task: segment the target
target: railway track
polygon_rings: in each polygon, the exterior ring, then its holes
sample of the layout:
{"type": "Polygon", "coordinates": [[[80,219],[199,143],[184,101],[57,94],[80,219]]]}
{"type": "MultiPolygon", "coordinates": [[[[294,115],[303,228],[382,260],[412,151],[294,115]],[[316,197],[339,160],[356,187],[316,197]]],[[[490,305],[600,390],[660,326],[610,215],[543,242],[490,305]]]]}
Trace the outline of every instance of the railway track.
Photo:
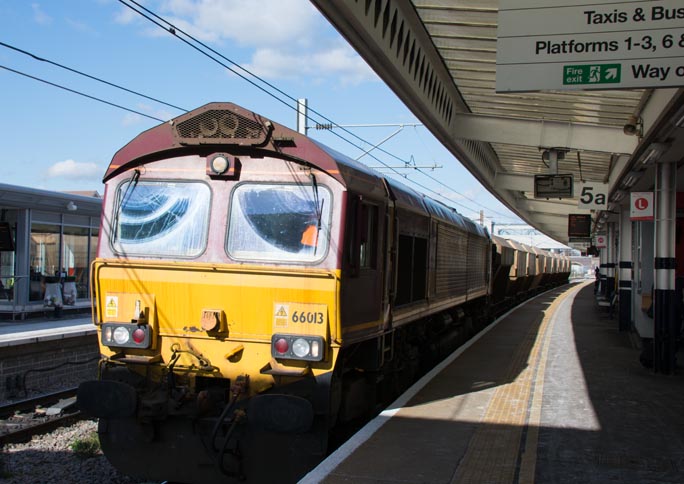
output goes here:
{"type": "Polygon", "coordinates": [[[72,423],[82,418],[81,412],[76,408],[76,388],[70,388],[61,391],[0,406],[0,447],[10,443],[18,443],[30,441],[33,436],[43,434],[72,423]]]}

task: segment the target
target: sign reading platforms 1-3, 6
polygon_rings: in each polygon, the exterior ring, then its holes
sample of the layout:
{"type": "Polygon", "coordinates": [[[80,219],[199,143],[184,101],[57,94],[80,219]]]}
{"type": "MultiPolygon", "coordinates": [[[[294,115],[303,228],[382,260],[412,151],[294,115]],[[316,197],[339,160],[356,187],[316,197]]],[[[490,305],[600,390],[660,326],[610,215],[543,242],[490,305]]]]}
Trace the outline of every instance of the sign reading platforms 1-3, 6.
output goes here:
{"type": "Polygon", "coordinates": [[[680,0],[633,0],[618,2],[613,0],[500,0],[497,37],[497,60],[496,91],[501,92],[574,89],[607,89],[684,86],[684,2],[680,0]]]}

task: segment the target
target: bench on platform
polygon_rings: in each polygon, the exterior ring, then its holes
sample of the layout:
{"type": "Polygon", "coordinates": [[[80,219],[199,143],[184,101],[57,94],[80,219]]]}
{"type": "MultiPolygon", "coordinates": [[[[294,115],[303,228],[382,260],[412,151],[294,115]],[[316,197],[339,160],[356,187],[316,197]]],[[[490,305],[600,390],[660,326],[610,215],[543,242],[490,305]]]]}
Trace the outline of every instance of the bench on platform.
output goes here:
{"type": "Polygon", "coordinates": [[[606,298],[601,296],[597,298],[597,305],[601,308],[607,308],[609,316],[612,318],[614,314],[614,309],[617,302],[618,297],[618,293],[616,290],[610,298],[606,298]]]}

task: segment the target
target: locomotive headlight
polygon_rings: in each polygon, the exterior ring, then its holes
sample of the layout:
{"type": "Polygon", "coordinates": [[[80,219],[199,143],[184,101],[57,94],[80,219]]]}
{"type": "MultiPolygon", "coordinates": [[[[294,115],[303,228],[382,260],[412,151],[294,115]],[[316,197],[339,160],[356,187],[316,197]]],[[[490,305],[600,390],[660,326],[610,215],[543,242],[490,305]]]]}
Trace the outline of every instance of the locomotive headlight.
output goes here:
{"type": "Polygon", "coordinates": [[[292,347],[292,351],[297,357],[301,358],[305,357],[310,354],[311,344],[310,346],[309,342],[302,338],[297,338],[293,343],[292,347]]]}
{"type": "Polygon", "coordinates": [[[222,174],[228,169],[229,165],[229,161],[223,156],[216,156],[211,162],[211,168],[214,173],[218,174],[222,174]]]}
{"type": "Polygon", "coordinates": [[[121,326],[114,329],[113,334],[113,341],[119,345],[123,345],[128,342],[130,338],[130,334],[126,328],[121,326]]]}
{"type": "Polygon", "coordinates": [[[235,160],[237,159],[225,153],[216,153],[206,158],[206,172],[209,177],[225,178],[233,175],[236,161],[235,160]]]}

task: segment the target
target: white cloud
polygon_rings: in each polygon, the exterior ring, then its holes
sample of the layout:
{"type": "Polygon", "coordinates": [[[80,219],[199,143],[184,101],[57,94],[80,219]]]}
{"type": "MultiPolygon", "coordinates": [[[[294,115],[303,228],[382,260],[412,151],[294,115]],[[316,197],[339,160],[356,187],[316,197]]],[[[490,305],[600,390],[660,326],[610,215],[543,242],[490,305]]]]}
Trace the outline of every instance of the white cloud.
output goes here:
{"type": "Polygon", "coordinates": [[[89,35],[96,36],[100,34],[96,29],[89,25],[83,22],[66,17],[65,20],[67,24],[76,31],[82,33],[89,35]]]}
{"type": "Polygon", "coordinates": [[[337,84],[347,85],[349,84],[356,85],[366,81],[378,80],[376,75],[361,58],[345,46],[310,53],[303,53],[285,52],[274,49],[260,49],[256,51],[250,63],[245,65],[246,69],[261,77],[273,79],[290,79],[302,77],[306,77],[315,82],[331,77],[335,79],[337,84]]]}
{"type": "MultiPolygon", "coordinates": [[[[174,118],[177,114],[175,116],[167,110],[155,108],[147,104],[139,103],[135,106],[135,110],[161,120],[166,121],[174,118]]],[[[142,116],[138,114],[129,112],[125,114],[122,120],[122,126],[131,126],[145,122],[145,123],[149,123],[150,119],[142,116]]]]}
{"type": "Polygon", "coordinates": [[[81,162],[77,162],[73,160],[67,160],[63,161],[57,162],[48,168],[47,175],[51,177],[67,178],[75,180],[84,179],[92,179],[97,178],[101,175],[103,170],[95,163],[90,162],[86,163],[81,162]]]}
{"type": "Polygon", "coordinates": [[[129,126],[134,126],[142,123],[147,119],[135,113],[126,113],[123,117],[121,122],[122,126],[128,127],[129,126]]]}
{"type": "Polygon", "coordinates": [[[114,21],[120,24],[126,25],[131,23],[140,18],[138,14],[130,8],[122,6],[119,10],[115,16],[114,21]]]}
{"type": "Polygon", "coordinates": [[[33,15],[35,22],[41,25],[46,25],[52,23],[52,18],[43,11],[39,3],[31,3],[31,7],[33,11],[33,15]]]}
{"type": "MultiPolygon", "coordinates": [[[[206,43],[230,58],[235,50],[232,46],[236,44],[244,48],[254,49],[251,60],[243,66],[261,77],[269,79],[307,79],[317,83],[333,77],[335,84],[354,85],[377,78],[370,68],[347,44],[343,42],[308,0],[160,0],[150,8],[181,30],[206,43]]],[[[163,30],[150,24],[140,23],[151,37],[169,35],[163,30]]],[[[131,9],[125,8],[117,21],[128,23],[133,20],[131,9]]],[[[146,22],[143,18],[139,17],[140,22],[146,22]]]]}
{"type": "Polygon", "coordinates": [[[339,76],[340,81],[344,84],[358,84],[365,81],[374,80],[378,80],[377,76],[361,57],[356,54],[351,48],[346,45],[334,48],[328,51],[315,53],[312,57],[312,65],[315,69],[339,76]]]}
{"type": "Polygon", "coordinates": [[[253,47],[275,46],[305,41],[310,43],[318,14],[309,1],[292,0],[162,0],[159,7],[169,21],[183,29],[192,29],[189,33],[208,41],[228,40],[253,47]]]}
{"type": "Polygon", "coordinates": [[[297,75],[304,74],[309,68],[307,60],[304,56],[293,54],[286,54],[276,50],[268,48],[263,48],[256,51],[250,64],[246,64],[244,67],[258,76],[270,78],[293,78],[297,75]]]}

